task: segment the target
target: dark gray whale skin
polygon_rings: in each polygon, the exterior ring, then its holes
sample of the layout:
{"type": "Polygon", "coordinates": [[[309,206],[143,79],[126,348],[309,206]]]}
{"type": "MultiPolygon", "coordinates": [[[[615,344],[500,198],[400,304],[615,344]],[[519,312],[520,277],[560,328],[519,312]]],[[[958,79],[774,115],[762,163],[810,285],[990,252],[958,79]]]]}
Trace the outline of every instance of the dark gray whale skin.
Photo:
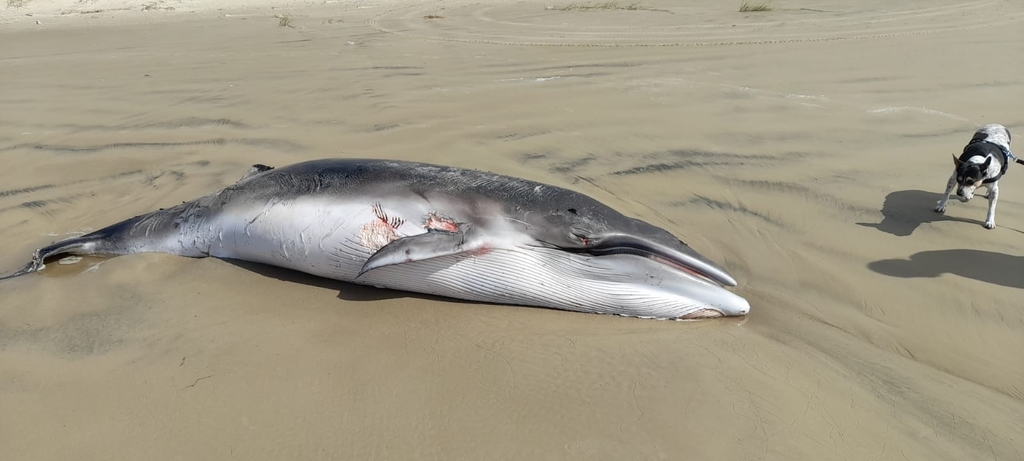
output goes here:
{"type": "Polygon", "coordinates": [[[238,182],[219,191],[173,207],[137,216],[82,236],[54,243],[35,252],[30,263],[3,280],[42,270],[45,261],[63,255],[124,255],[146,252],[159,252],[191,257],[235,258],[279,266],[343,281],[470,300],[650,318],[683,319],[746,315],[750,304],[727,289],[738,284],[722,267],[707,259],[666,230],[623,214],[582,193],[538,182],[476,170],[405,161],[365,159],[321,159],[276,168],[256,164],[238,182]]]}

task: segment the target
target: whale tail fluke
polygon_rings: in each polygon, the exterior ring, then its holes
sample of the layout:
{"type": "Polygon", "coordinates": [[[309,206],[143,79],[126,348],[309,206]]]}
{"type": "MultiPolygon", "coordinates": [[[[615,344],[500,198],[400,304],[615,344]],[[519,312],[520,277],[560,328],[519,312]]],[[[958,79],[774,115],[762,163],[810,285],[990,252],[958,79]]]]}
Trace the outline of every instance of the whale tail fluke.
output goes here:
{"type": "Polygon", "coordinates": [[[60,256],[109,255],[122,255],[152,251],[159,251],[160,242],[166,241],[168,237],[177,233],[175,221],[183,209],[191,209],[190,204],[184,204],[173,208],[145,214],[128,219],[79,237],[69,238],[38,249],[34,252],[30,261],[20,269],[8,275],[0,275],[0,280],[5,280],[36,272],[44,268],[46,262],[60,256]]]}
{"type": "Polygon", "coordinates": [[[67,255],[87,255],[99,253],[95,250],[102,245],[104,236],[97,233],[91,234],[76,238],[67,239],[36,250],[33,254],[30,262],[20,269],[9,275],[0,276],[0,280],[5,280],[39,271],[45,267],[45,261],[49,260],[56,256],[67,255]]]}

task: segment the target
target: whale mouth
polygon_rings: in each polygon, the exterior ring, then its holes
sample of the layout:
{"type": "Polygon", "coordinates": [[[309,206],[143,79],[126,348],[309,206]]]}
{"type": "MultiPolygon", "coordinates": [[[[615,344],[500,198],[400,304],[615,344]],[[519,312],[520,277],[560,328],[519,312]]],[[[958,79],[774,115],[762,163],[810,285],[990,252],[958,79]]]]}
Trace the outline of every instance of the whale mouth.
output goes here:
{"type": "Polygon", "coordinates": [[[679,263],[673,260],[656,255],[648,255],[647,257],[659,263],[681,271],[694,277],[701,281],[717,286],[726,286],[727,284],[717,280],[711,275],[701,271],[697,268],[687,265],[679,263]]]}
{"type": "Polygon", "coordinates": [[[612,255],[628,254],[646,258],[675,270],[680,271],[702,282],[721,287],[738,285],[736,280],[722,268],[717,265],[681,242],[678,249],[669,247],[659,243],[627,235],[616,235],[603,238],[592,246],[576,249],[563,249],[569,251],[591,255],[597,257],[612,255]]]}

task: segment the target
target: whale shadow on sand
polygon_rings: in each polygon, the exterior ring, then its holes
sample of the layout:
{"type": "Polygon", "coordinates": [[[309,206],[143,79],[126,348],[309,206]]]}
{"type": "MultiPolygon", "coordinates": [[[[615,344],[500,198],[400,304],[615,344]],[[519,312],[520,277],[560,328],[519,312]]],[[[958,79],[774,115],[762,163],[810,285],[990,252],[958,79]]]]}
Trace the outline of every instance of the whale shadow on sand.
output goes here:
{"type": "Polygon", "coordinates": [[[338,291],[337,299],[349,301],[378,301],[394,299],[407,298],[466,304],[492,304],[485,302],[479,302],[412,292],[373,287],[335,280],[317,276],[294,270],[248,261],[227,258],[221,260],[240,268],[271,278],[286,282],[301,284],[338,291]]]}

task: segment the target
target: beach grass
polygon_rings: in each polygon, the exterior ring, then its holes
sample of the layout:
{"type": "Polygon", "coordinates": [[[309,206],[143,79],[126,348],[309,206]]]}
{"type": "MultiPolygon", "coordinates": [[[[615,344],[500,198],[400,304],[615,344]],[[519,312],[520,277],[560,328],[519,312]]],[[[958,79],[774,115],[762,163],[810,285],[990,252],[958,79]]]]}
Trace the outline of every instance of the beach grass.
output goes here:
{"type": "Polygon", "coordinates": [[[775,8],[766,2],[752,2],[745,0],[743,0],[740,6],[739,12],[762,12],[771,11],[775,8]]]}

